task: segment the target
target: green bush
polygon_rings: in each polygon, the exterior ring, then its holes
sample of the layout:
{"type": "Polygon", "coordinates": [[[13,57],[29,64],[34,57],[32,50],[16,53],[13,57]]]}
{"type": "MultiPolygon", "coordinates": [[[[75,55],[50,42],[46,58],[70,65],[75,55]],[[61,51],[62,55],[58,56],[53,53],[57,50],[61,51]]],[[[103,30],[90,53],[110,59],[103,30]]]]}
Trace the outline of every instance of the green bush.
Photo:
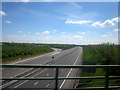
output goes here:
{"type": "Polygon", "coordinates": [[[2,48],[2,58],[3,62],[10,61],[13,59],[18,59],[20,56],[21,58],[24,57],[22,58],[26,57],[41,54],[47,53],[53,51],[50,46],[44,45],[45,46],[40,46],[36,44],[32,44],[22,43],[3,43],[2,48]]]}
{"type": "MultiPolygon", "coordinates": [[[[84,46],[83,50],[84,52],[83,62],[92,62],[97,64],[95,65],[120,65],[120,46],[118,45],[116,45],[108,43],[107,44],[93,45],[88,45],[84,46]]],[[[87,73],[83,71],[81,74],[81,76],[94,76],[92,75],[97,76],[104,76],[106,72],[106,70],[105,69],[97,68],[95,73],[87,73]]],[[[82,87],[86,87],[89,86],[87,87],[94,86],[92,87],[99,86],[97,87],[101,86],[104,86],[104,80],[94,80],[90,79],[89,82],[90,80],[89,84],[88,84],[82,87]]],[[[120,68],[116,69],[117,68],[111,68],[109,72],[110,75],[120,76],[120,68]]],[[[84,83],[88,83],[88,81],[86,80],[80,80],[80,84],[84,82],[84,83]]]]}

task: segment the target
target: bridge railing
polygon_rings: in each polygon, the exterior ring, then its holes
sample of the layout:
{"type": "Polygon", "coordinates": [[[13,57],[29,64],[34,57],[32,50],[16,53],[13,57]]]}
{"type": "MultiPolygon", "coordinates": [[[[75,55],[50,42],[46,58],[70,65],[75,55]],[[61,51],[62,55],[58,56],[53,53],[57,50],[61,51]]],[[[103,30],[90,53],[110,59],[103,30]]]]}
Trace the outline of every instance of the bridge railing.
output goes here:
{"type": "Polygon", "coordinates": [[[55,80],[55,86],[54,90],[75,90],[73,89],[78,90],[82,90],[86,88],[81,88],[83,89],[79,88],[63,89],[64,88],[60,89],[58,86],[58,80],[69,80],[84,79],[105,79],[105,83],[104,87],[91,87],[86,89],[96,89],[96,88],[98,89],[103,88],[107,89],[114,88],[120,88],[120,86],[109,86],[109,82],[110,84],[109,80],[112,79],[120,79],[120,76],[113,76],[109,75],[109,70],[112,68],[120,69],[120,65],[32,65],[28,64],[30,65],[26,64],[28,65],[17,64],[13,65],[9,64],[5,65],[7,64],[3,65],[0,65],[0,67],[5,68],[52,68],[56,69],[55,72],[55,77],[33,77],[35,78],[31,77],[11,77],[13,78],[9,77],[0,77],[1,80],[55,80]],[[59,69],[64,68],[75,68],[73,69],[78,68],[87,68],[85,67],[89,68],[87,67],[96,68],[105,68],[106,70],[106,75],[104,76],[84,77],[59,77],[59,69]]]}

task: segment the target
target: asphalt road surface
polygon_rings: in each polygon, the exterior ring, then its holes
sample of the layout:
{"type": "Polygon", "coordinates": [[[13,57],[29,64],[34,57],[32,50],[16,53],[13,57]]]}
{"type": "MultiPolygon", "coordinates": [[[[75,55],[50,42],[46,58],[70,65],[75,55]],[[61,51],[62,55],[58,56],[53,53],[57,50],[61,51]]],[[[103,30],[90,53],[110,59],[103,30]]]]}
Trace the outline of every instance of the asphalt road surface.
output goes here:
{"type": "MultiPolygon", "coordinates": [[[[17,64],[32,64],[47,65],[45,64],[54,65],[78,65],[82,64],[82,60],[83,52],[82,47],[77,47],[63,51],[59,50],[60,49],[55,49],[55,52],[50,54],[45,55],[33,58],[23,61],[15,63],[17,64]],[[53,57],[55,58],[52,58],[53,57]]],[[[2,75],[4,77],[55,77],[55,69],[49,69],[47,68],[43,69],[37,68],[39,69],[29,68],[3,68],[2,75]]],[[[17,81],[19,80],[15,80],[11,81],[3,81],[3,90],[7,88],[8,90],[8,88],[12,90],[16,89],[17,88],[34,88],[32,89],[39,88],[55,88],[55,81],[53,80],[21,80],[17,81]]],[[[80,69],[75,69],[69,68],[71,69],[59,69],[59,77],[75,77],[80,75],[80,69]]],[[[76,81],[74,80],[59,80],[58,84],[58,88],[73,88],[74,86],[76,81]]]]}

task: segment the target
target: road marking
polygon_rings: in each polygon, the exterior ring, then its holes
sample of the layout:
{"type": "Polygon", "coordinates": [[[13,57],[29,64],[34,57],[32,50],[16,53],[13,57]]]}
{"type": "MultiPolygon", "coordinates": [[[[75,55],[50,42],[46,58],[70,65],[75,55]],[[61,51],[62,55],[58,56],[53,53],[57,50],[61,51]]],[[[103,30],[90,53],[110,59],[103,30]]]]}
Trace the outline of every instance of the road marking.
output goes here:
{"type": "MultiPolygon", "coordinates": [[[[30,80],[27,80],[23,82],[15,87],[13,88],[16,88],[22,85],[28,81],[30,80]]],[[[33,76],[33,78],[38,75],[47,70],[48,69],[45,69],[39,73],[37,73],[37,74],[33,76]]],[[[67,76],[68,77],[69,76],[72,70],[71,68],[67,76]]],[[[64,80],[62,84],[63,84],[62,86],[61,84],[61,89],[62,87],[64,84],[66,80],[65,81],[64,80]]],[[[78,55],[78,57],[74,63],[75,64],[76,64],[77,60],[79,57],[78,55]]]]}
{"type": "Polygon", "coordinates": [[[26,82],[29,80],[27,80],[18,85],[14,87],[13,88],[12,90],[20,86],[26,82]]]}
{"type": "MultiPolygon", "coordinates": [[[[29,81],[30,80],[27,80],[22,83],[12,88],[14,89],[20,86],[29,81]]],[[[45,69],[39,73],[37,73],[37,74],[33,76],[33,78],[38,75],[47,70],[48,69],[45,69]]]]}
{"type": "Polygon", "coordinates": [[[46,76],[49,76],[49,74],[46,74],[46,76]]]}
{"type": "MultiPolygon", "coordinates": [[[[63,88],[62,87],[66,81],[65,79],[60,86],[59,88],[63,88]]],[[[66,77],[67,78],[70,74],[72,70],[71,68],[70,70],[66,77]]]]}
{"type": "Polygon", "coordinates": [[[62,68],[61,71],[64,71],[62,68]]]}
{"type": "Polygon", "coordinates": [[[36,70],[32,72],[27,74],[26,76],[25,74],[25,77],[39,70],[41,69],[36,69],[36,70]]]}
{"type": "Polygon", "coordinates": [[[37,74],[33,76],[33,78],[38,75],[47,70],[48,69],[44,69],[44,70],[37,74]]]}
{"type": "Polygon", "coordinates": [[[48,83],[46,87],[50,86],[49,85],[48,83]]]}
{"type": "Polygon", "coordinates": [[[15,77],[28,71],[33,69],[34,68],[30,69],[29,69],[16,75],[15,75],[12,77],[11,78],[15,77]]]}
{"type": "MultiPolygon", "coordinates": [[[[60,86],[59,88],[62,88],[66,81],[65,79],[60,86]]],[[[72,71],[73,70],[72,67],[66,77],[67,79],[68,77],[72,71]]],[[[76,60],[73,65],[75,65],[78,60],[78,59],[80,55],[78,53],[78,56],[76,60]]]]}
{"type": "Polygon", "coordinates": [[[35,83],[33,84],[36,85],[39,83],[37,82],[35,83]]]}

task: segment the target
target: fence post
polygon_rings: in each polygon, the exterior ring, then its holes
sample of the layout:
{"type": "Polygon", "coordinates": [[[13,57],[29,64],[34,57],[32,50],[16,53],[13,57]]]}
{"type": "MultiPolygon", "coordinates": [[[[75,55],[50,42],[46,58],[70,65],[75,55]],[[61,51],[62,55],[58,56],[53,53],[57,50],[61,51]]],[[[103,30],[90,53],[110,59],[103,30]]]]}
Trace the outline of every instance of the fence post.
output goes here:
{"type": "Polygon", "coordinates": [[[55,90],[59,89],[58,88],[58,74],[59,70],[56,66],[56,70],[55,81],[55,90]]]}
{"type": "Polygon", "coordinates": [[[110,68],[106,67],[106,71],[105,84],[105,88],[108,89],[109,87],[109,69],[110,68]]]}

